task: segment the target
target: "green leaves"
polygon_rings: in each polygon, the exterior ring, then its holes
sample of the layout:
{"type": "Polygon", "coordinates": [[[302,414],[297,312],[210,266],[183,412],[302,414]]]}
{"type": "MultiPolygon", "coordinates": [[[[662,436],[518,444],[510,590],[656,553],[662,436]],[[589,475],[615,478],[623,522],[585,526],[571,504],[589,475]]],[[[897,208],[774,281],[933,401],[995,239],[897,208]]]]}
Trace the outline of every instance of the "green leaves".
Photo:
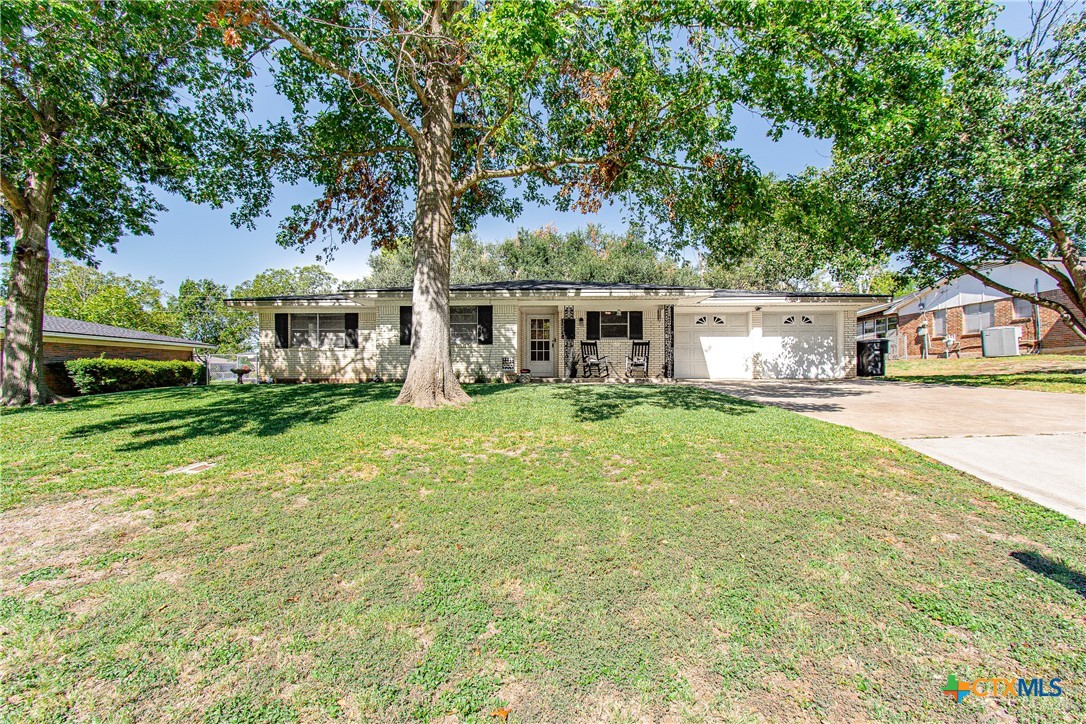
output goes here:
{"type": "Polygon", "coordinates": [[[33,175],[56,178],[55,199],[42,200],[53,208],[52,242],[71,257],[89,260],[100,246],[110,247],[125,234],[149,234],[156,214],[164,209],[154,198],[155,188],[176,192],[195,200],[221,201],[260,186],[241,174],[216,174],[216,192],[206,194],[204,163],[214,157],[217,170],[233,163],[222,142],[243,121],[242,114],[249,109],[250,86],[228,53],[212,35],[200,32],[203,4],[179,0],[94,2],[43,2],[19,0],[6,4],[0,26],[3,84],[0,88],[0,111],[6,121],[0,129],[5,185],[2,226],[5,241],[15,234],[11,216],[20,195],[29,194],[28,181],[33,175]]]}

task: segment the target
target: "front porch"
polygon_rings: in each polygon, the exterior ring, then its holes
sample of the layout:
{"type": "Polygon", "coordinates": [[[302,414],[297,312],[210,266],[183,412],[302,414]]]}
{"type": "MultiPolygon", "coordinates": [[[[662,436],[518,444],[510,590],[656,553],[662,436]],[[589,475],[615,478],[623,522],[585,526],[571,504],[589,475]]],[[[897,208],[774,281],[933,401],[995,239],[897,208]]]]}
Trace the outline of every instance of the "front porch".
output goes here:
{"type": "Polygon", "coordinates": [[[533,381],[580,383],[585,382],[668,382],[673,376],[673,331],[674,309],[672,305],[639,303],[627,300],[614,300],[607,303],[595,302],[569,305],[525,306],[518,310],[516,373],[530,375],[533,381]],[[601,376],[594,368],[589,376],[583,365],[583,342],[594,346],[599,357],[607,360],[606,374],[601,376]],[[637,369],[627,375],[627,357],[634,356],[634,342],[648,343],[647,370],[637,369]]]}

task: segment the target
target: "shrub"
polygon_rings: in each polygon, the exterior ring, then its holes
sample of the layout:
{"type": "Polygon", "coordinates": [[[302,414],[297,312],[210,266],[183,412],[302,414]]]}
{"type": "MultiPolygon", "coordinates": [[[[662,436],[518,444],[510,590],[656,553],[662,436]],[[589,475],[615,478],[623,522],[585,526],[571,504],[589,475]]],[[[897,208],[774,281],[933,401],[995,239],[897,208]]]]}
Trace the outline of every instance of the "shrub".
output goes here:
{"type": "Polygon", "coordinates": [[[203,368],[200,363],[188,361],[163,361],[94,358],[65,361],[65,366],[76,388],[83,394],[91,394],[161,387],[188,385],[199,380],[203,368]]]}

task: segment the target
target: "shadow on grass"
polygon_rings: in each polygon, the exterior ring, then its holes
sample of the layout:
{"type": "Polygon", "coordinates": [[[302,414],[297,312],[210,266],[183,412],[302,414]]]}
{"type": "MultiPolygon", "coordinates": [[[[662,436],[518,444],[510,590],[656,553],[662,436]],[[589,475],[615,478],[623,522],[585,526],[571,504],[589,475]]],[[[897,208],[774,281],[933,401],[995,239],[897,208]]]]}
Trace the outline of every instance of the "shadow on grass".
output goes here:
{"type": "Polygon", "coordinates": [[[899,375],[886,378],[892,381],[910,383],[961,385],[966,386],[990,386],[1009,387],[1029,385],[1062,384],[1086,387],[1086,374],[1069,371],[1055,371],[1051,372],[991,374],[917,375],[899,375]]]}
{"type": "MultiPolygon", "coordinates": [[[[258,436],[271,436],[281,434],[298,425],[326,423],[359,404],[396,399],[400,385],[368,385],[285,385],[272,387],[248,385],[214,389],[202,396],[202,404],[149,411],[144,408],[140,411],[108,418],[98,422],[73,428],[66,437],[74,439],[119,431],[128,433],[132,439],[119,447],[119,451],[136,451],[164,445],[172,445],[202,437],[216,437],[241,431],[258,436]]],[[[140,391],[150,399],[182,402],[200,393],[190,388],[175,388],[170,390],[140,391]]],[[[119,396],[111,395],[81,403],[80,407],[104,407],[111,403],[117,404],[119,396]]]]}
{"type": "Polygon", "coordinates": [[[764,408],[760,404],[685,385],[561,385],[556,397],[572,405],[575,420],[587,422],[600,421],[619,417],[639,406],[651,406],[668,410],[683,410],[705,412],[718,412],[733,415],[748,414],[764,408]]]}
{"type": "Polygon", "coordinates": [[[1009,555],[1027,568],[1056,582],[1080,596],[1086,600],[1086,576],[1062,563],[1034,552],[1015,551],[1009,555]]]}

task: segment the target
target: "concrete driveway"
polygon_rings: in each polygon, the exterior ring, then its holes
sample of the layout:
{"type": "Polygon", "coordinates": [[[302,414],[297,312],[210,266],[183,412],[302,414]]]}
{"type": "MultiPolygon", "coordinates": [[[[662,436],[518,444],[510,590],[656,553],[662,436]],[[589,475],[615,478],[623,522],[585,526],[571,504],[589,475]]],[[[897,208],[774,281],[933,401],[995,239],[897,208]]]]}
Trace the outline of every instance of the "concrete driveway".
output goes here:
{"type": "Polygon", "coordinates": [[[1086,395],[1003,389],[865,380],[821,381],[779,381],[761,380],[702,383],[706,387],[734,396],[782,408],[893,439],[928,456],[1086,523],[1086,395]]]}

